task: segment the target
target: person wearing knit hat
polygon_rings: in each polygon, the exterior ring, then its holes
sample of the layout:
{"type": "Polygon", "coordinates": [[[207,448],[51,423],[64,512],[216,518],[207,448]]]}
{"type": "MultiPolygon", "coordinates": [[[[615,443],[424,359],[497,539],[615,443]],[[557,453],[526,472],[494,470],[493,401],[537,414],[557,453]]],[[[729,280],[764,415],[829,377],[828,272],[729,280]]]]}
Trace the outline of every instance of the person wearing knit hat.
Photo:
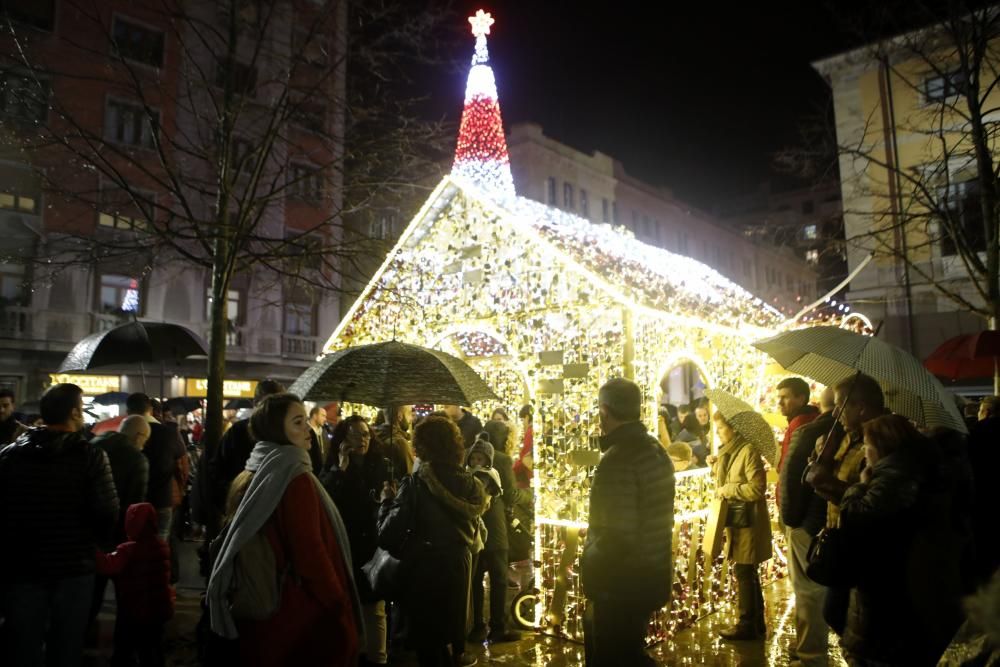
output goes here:
{"type": "Polygon", "coordinates": [[[467,461],[470,466],[484,465],[483,470],[470,469],[489,487],[496,485],[490,507],[483,516],[487,531],[487,538],[484,550],[480,553],[472,579],[473,627],[469,637],[471,642],[481,642],[487,639],[493,643],[515,641],[521,638],[520,633],[506,630],[506,616],[508,608],[507,594],[509,541],[508,528],[513,506],[519,495],[514,476],[512,459],[506,452],[511,433],[509,424],[501,420],[489,420],[469,451],[467,461]],[[488,634],[483,612],[485,593],[483,583],[488,572],[490,583],[490,614],[488,634]]]}
{"type": "Polygon", "coordinates": [[[494,446],[491,444],[488,433],[484,431],[479,434],[472,446],[468,449],[466,457],[466,464],[470,469],[478,467],[483,468],[490,468],[493,466],[494,452],[494,446]]]}

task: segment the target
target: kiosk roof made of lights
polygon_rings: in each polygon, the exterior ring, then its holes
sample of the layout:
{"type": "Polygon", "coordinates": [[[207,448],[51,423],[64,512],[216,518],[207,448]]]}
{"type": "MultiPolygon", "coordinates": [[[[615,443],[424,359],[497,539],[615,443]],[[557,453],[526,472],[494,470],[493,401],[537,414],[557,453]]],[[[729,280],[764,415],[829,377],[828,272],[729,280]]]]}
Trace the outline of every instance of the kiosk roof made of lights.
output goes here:
{"type": "MultiPolygon", "coordinates": [[[[534,404],[535,559],[543,564],[536,578],[543,593],[536,622],[556,626],[569,636],[579,636],[580,590],[563,553],[576,548],[575,533],[586,524],[590,478],[598,449],[597,389],[607,380],[620,375],[634,379],[645,393],[643,418],[651,430],[655,425],[661,382],[672,368],[691,362],[706,386],[721,387],[757,405],[767,360],[749,343],[780,331],[786,321],[780,312],[702,263],[638,241],[625,228],[596,224],[577,216],[515,195],[492,71],[488,64],[486,39],[492,19],[481,12],[471,19],[476,42],[453,171],[437,186],[325,346],[326,353],[349,346],[394,339],[449,351],[467,360],[495,390],[510,415],[526,402],[534,404]]],[[[666,634],[691,621],[723,597],[729,581],[711,563],[706,577],[700,564],[680,576],[673,606],[661,613],[660,628],[666,634]],[[704,583],[712,594],[698,595],[704,583]]],[[[707,468],[677,474],[675,558],[687,568],[699,541],[698,521],[704,517],[711,489],[707,468]]],[[[496,406],[486,402],[472,407],[484,418],[496,406]]]]}

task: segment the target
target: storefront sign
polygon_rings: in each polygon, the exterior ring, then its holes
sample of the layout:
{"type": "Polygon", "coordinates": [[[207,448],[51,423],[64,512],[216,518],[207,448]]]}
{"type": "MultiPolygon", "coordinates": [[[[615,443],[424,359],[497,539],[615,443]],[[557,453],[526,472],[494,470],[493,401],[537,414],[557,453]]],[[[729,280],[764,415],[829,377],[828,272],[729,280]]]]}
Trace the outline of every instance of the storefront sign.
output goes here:
{"type": "Polygon", "coordinates": [[[121,381],[120,376],[85,375],[80,374],[49,374],[51,384],[71,383],[77,385],[83,389],[85,395],[99,395],[109,392],[120,391],[121,381]]]}
{"type": "MultiPolygon", "coordinates": [[[[225,398],[253,398],[257,384],[257,380],[224,380],[223,385],[223,393],[225,398]]],[[[207,379],[203,378],[188,378],[186,381],[186,390],[185,395],[191,397],[207,397],[207,379]]]]}

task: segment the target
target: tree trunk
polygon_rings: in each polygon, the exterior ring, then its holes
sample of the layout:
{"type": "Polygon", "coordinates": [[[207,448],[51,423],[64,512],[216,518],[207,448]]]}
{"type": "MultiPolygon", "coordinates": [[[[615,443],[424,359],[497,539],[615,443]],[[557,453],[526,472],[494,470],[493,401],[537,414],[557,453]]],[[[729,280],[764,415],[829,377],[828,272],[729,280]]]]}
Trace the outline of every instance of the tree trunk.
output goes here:
{"type": "Polygon", "coordinates": [[[207,366],[207,391],[204,439],[206,452],[214,452],[223,434],[222,412],[223,408],[223,383],[225,376],[228,329],[227,293],[230,277],[225,269],[225,258],[228,254],[228,240],[221,235],[215,240],[215,264],[213,268],[211,290],[211,306],[209,312],[210,333],[207,366]]]}
{"type": "MultiPolygon", "coordinates": [[[[1000,360],[994,355],[993,360],[994,373],[993,382],[993,396],[1000,396],[1000,360]]],[[[988,320],[988,328],[993,331],[997,330],[997,326],[999,318],[996,314],[988,320]]],[[[1000,304],[996,304],[994,307],[994,314],[1000,309],[1000,304]]]]}

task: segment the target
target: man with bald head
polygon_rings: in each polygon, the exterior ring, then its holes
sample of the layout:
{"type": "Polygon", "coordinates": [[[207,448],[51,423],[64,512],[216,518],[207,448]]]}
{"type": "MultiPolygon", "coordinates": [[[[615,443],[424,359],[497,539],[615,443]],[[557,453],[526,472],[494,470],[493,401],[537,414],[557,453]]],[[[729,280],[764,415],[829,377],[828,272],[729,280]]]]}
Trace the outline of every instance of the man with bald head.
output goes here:
{"type": "Polygon", "coordinates": [[[149,470],[149,464],[142,451],[151,434],[151,426],[143,415],[130,415],[120,423],[118,432],[107,432],[96,437],[91,443],[104,450],[109,460],[113,478],[120,502],[119,516],[114,539],[116,544],[125,541],[124,524],[125,513],[130,505],[146,501],[149,470]]]}

